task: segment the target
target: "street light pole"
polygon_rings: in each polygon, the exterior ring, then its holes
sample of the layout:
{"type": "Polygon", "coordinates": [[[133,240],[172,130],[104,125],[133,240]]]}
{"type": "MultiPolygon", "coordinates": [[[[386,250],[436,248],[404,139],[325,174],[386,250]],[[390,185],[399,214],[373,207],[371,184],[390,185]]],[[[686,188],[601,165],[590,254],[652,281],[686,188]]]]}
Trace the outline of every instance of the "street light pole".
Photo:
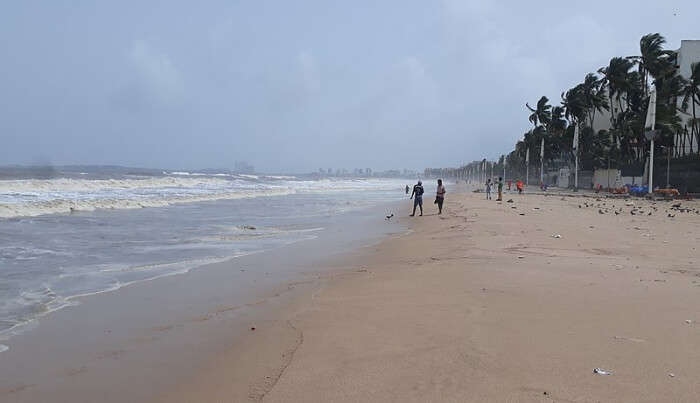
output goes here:
{"type": "Polygon", "coordinates": [[[667,149],[667,174],[666,189],[670,189],[670,165],[671,153],[671,149],[670,147],[666,147],[667,149]]]}

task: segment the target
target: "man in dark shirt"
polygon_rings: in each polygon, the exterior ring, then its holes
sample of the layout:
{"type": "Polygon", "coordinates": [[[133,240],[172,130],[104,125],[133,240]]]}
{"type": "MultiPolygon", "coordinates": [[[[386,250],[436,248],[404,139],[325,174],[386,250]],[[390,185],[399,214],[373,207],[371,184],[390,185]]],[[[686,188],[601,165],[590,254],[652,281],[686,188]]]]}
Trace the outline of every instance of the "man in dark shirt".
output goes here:
{"type": "Polygon", "coordinates": [[[422,198],[424,191],[421,181],[417,181],[419,182],[413,187],[413,191],[410,198],[414,199],[413,213],[410,215],[411,217],[415,216],[416,207],[420,207],[420,216],[424,215],[423,214],[422,204],[422,198]]]}

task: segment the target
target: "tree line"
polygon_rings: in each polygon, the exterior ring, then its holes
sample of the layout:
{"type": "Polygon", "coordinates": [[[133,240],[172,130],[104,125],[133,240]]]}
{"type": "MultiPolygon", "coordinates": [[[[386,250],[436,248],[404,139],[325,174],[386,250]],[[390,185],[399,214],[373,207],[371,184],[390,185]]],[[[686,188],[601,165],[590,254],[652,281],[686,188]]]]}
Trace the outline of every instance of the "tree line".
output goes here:
{"type": "MultiPolygon", "coordinates": [[[[489,162],[496,173],[502,172],[504,161],[511,176],[524,177],[527,153],[529,149],[529,166],[537,170],[542,162],[549,168],[568,166],[574,159],[573,141],[575,128],[579,130],[579,146],[578,150],[580,169],[591,170],[600,167],[642,167],[649,154],[649,144],[645,137],[645,122],[651,88],[655,88],[657,94],[655,155],[662,156],[671,151],[673,158],[698,158],[700,150],[700,63],[692,64],[690,77],[683,78],[677,70],[678,52],[665,48],[666,40],[660,33],[655,33],[642,36],[639,45],[639,55],[612,58],[607,65],[587,74],[582,82],[561,93],[560,105],[552,105],[549,98],[542,96],[535,104],[525,103],[529,121],[532,126],[515,145],[513,150],[497,162],[489,162]],[[540,148],[544,138],[544,161],[540,161],[540,148]]],[[[474,162],[445,173],[451,176],[466,177],[466,172],[484,171],[484,160],[474,162]]]]}

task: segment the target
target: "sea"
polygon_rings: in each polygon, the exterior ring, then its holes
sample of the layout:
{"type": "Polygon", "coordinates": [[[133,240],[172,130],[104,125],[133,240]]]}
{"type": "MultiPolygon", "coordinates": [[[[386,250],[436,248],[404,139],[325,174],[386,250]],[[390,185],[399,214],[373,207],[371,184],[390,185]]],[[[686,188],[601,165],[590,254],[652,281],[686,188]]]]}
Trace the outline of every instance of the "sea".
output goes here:
{"type": "MultiPolygon", "coordinates": [[[[319,236],[332,218],[348,212],[372,208],[405,198],[404,189],[408,179],[362,178],[319,178],[311,176],[238,174],[223,172],[178,172],[128,169],[119,167],[65,167],[46,170],[0,169],[0,343],[29,329],[43,316],[80,302],[78,297],[107,292],[136,283],[184,273],[201,266],[313,239],[319,236]]],[[[384,210],[373,213],[383,217],[384,210]]],[[[0,352],[8,348],[0,344],[0,352]]]]}

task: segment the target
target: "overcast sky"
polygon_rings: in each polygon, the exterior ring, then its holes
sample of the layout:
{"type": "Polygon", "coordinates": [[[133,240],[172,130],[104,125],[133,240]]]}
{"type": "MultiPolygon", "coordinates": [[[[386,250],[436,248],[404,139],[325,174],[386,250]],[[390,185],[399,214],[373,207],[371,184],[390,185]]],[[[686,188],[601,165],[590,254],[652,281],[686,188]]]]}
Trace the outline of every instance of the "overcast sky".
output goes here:
{"type": "Polygon", "coordinates": [[[455,165],[482,157],[495,157],[510,150],[529,125],[524,105],[546,95],[558,103],[561,93],[615,56],[637,54],[639,38],[648,32],[661,32],[675,50],[683,39],[700,39],[700,0],[671,0],[663,2],[617,1],[558,2],[425,0],[369,1],[87,1],[0,1],[0,165],[42,163],[65,164],[110,164],[181,169],[232,167],[235,160],[245,160],[264,172],[301,172],[331,167],[414,168],[455,165]]]}

